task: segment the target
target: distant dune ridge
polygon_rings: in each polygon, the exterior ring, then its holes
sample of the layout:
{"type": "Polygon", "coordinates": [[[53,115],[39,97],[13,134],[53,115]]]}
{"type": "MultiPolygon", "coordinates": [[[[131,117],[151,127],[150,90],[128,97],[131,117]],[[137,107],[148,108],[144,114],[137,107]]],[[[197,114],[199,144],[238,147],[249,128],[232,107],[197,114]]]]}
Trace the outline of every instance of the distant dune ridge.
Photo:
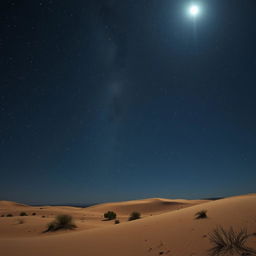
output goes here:
{"type": "Polygon", "coordinates": [[[86,208],[58,206],[46,206],[34,207],[6,201],[0,201],[0,216],[10,214],[14,217],[0,217],[0,255],[9,256],[68,256],[72,255],[79,256],[153,256],[158,255],[181,256],[207,256],[212,245],[209,240],[209,235],[216,227],[221,226],[227,229],[232,226],[236,231],[246,227],[249,233],[248,246],[256,250],[256,194],[252,194],[221,199],[216,201],[198,200],[176,200],[156,198],[123,202],[101,204],[86,208]],[[60,231],[49,234],[42,233],[49,222],[58,214],[67,214],[72,215],[78,228],[70,231],[60,231]],[[113,221],[103,221],[103,214],[108,211],[115,211],[121,224],[115,225],[113,221]],[[133,210],[142,213],[142,219],[128,222],[128,217],[133,210]],[[202,219],[195,219],[195,213],[206,209],[208,218],[202,219]],[[18,216],[23,210],[29,216],[18,216]]]}
{"type": "Polygon", "coordinates": [[[88,213],[89,212],[99,212],[97,213],[103,212],[107,210],[111,210],[116,212],[117,214],[121,215],[125,215],[129,214],[133,211],[138,211],[142,213],[143,214],[159,214],[159,213],[173,210],[177,210],[182,208],[189,207],[193,205],[203,203],[208,201],[206,200],[185,200],[179,199],[173,200],[158,198],[151,198],[153,199],[136,200],[123,202],[109,203],[97,205],[87,208],[88,213]]]}
{"type": "Polygon", "coordinates": [[[18,203],[10,201],[0,201],[0,211],[1,209],[1,208],[10,207],[28,207],[28,205],[18,203]]]}

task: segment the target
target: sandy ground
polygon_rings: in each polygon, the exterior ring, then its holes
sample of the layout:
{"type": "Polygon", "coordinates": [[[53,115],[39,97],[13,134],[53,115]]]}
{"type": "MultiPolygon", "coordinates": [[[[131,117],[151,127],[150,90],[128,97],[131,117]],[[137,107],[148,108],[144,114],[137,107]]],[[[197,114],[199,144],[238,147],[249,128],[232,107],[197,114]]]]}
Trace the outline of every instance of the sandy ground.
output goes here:
{"type": "MultiPolygon", "coordinates": [[[[223,199],[216,201],[200,201],[157,199],[152,199],[103,204],[87,208],[63,207],[31,207],[10,202],[0,201],[0,215],[11,213],[15,217],[0,217],[0,255],[9,256],[68,256],[72,255],[81,256],[109,256],[145,256],[163,255],[176,256],[206,256],[211,245],[209,241],[209,233],[216,227],[220,225],[226,228],[233,226],[235,230],[246,227],[251,235],[256,233],[256,195],[248,195],[223,199]],[[73,216],[78,227],[75,231],[63,231],[52,233],[42,233],[47,223],[53,220],[54,216],[65,213],[73,216]],[[113,210],[117,213],[121,223],[116,226],[113,221],[103,221],[103,213],[109,210],[113,210]],[[132,211],[141,211],[143,219],[128,222],[127,218],[132,211]],[[195,220],[194,214],[202,209],[207,209],[208,219],[195,220]],[[27,212],[29,216],[22,217],[18,216],[21,211],[27,212]],[[36,216],[31,216],[34,211],[36,216]],[[20,224],[22,219],[24,223],[20,224]]],[[[256,249],[256,236],[252,235],[249,240],[248,245],[256,249]]]]}

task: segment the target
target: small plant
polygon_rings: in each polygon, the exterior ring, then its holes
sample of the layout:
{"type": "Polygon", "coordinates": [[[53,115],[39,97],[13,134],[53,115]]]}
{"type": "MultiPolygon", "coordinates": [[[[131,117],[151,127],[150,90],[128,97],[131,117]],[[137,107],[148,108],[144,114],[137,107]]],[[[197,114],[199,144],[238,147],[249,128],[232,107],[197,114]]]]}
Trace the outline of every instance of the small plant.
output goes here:
{"type": "Polygon", "coordinates": [[[111,211],[109,211],[104,214],[104,218],[108,220],[112,220],[116,219],[116,215],[117,216],[115,212],[111,211]]]}
{"type": "Polygon", "coordinates": [[[222,227],[218,227],[211,233],[209,235],[210,242],[214,245],[213,246],[209,251],[210,256],[234,255],[238,254],[241,255],[249,255],[253,254],[253,256],[256,252],[256,251],[251,248],[250,248],[245,245],[249,236],[247,232],[247,229],[242,229],[236,233],[231,226],[230,230],[226,230],[222,227]]]}
{"type": "Polygon", "coordinates": [[[115,221],[115,224],[119,224],[120,222],[117,218],[115,221]]]}
{"type": "Polygon", "coordinates": [[[132,221],[138,219],[142,218],[141,217],[141,214],[138,212],[132,212],[128,220],[128,221],[132,221]]]}
{"type": "Polygon", "coordinates": [[[1,217],[5,217],[5,215],[1,215],[1,217]]]}
{"type": "Polygon", "coordinates": [[[43,218],[47,217],[43,215],[42,218],[43,218]]]}
{"type": "Polygon", "coordinates": [[[13,215],[11,214],[7,214],[6,217],[13,217],[13,215]]]}
{"type": "Polygon", "coordinates": [[[72,229],[76,228],[76,226],[73,222],[73,220],[72,216],[68,215],[58,215],[53,222],[49,223],[45,232],[53,232],[62,229],[72,229]]]}
{"type": "Polygon", "coordinates": [[[35,216],[36,215],[35,211],[33,214],[32,212],[32,216],[35,216]]]}
{"type": "Polygon", "coordinates": [[[202,210],[200,211],[195,214],[195,218],[198,219],[204,219],[208,217],[207,215],[207,211],[206,210],[202,210]]]}
{"type": "Polygon", "coordinates": [[[26,212],[22,212],[21,211],[20,216],[28,216],[26,212]]]}
{"type": "Polygon", "coordinates": [[[23,224],[24,222],[24,220],[22,219],[18,219],[18,224],[23,224]]]}
{"type": "Polygon", "coordinates": [[[56,228],[56,224],[53,222],[51,222],[47,224],[47,230],[44,232],[52,232],[58,230],[56,228]]]}

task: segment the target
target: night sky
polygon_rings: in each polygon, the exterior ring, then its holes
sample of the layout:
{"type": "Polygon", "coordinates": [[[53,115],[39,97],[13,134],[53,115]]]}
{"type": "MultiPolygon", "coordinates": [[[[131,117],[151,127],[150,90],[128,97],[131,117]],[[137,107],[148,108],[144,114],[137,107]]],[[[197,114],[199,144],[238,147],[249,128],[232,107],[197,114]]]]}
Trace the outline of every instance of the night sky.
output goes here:
{"type": "Polygon", "coordinates": [[[27,203],[88,203],[158,197],[175,198],[200,198],[226,196],[255,192],[256,169],[256,0],[208,0],[195,2],[200,6],[200,14],[194,19],[187,13],[191,0],[78,0],[4,1],[0,3],[0,144],[0,200],[12,200],[27,203]]]}

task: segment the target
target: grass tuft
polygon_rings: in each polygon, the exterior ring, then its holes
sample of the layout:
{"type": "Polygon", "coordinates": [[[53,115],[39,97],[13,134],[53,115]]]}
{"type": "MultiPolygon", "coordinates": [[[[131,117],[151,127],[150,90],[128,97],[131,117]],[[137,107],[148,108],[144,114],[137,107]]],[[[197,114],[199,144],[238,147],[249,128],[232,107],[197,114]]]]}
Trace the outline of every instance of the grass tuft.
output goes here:
{"type": "Polygon", "coordinates": [[[236,233],[232,227],[228,230],[226,230],[222,227],[218,227],[211,233],[209,235],[210,242],[214,245],[213,246],[209,251],[209,255],[212,256],[236,255],[255,255],[256,251],[246,246],[246,243],[250,235],[248,235],[247,229],[242,229],[236,233]]]}
{"type": "Polygon", "coordinates": [[[202,210],[200,211],[195,214],[195,218],[198,219],[204,219],[208,217],[207,214],[207,210],[202,210]]]}

